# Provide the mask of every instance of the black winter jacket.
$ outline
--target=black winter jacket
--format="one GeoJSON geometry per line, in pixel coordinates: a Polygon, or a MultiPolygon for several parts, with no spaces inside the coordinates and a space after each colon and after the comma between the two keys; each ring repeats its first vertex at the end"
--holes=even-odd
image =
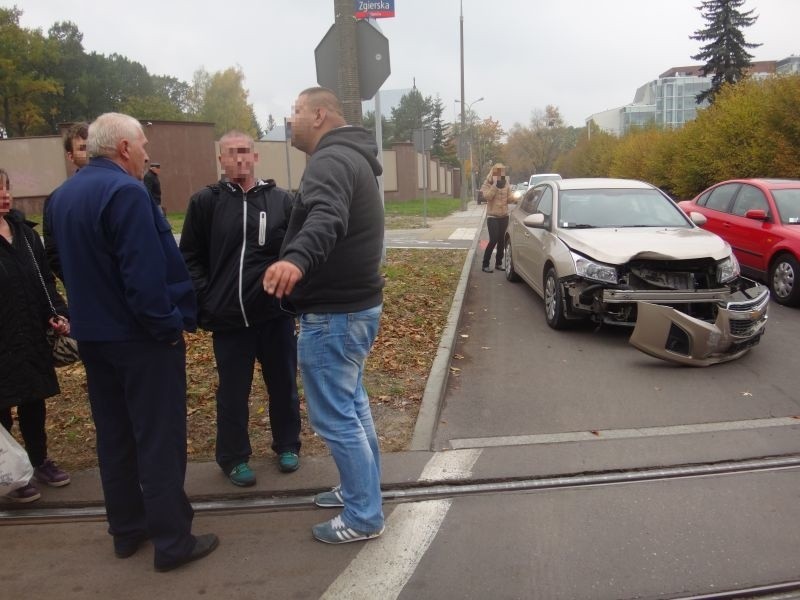
{"type": "Polygon", "coordinates": [[[188,206],[181,237],[180,246],[198,297],[198,322],[201,327],[213,331],[223,331],[255,325],[288,314],[281,309],[278,301],[264,292],[262,282],[265,269],[277,260],[289,220],[292,200],[288,192],[276,186],[273,179],[258,183],[245,194],[239,186],[226,181],[205,188],[193,195],[188,206]]]}
{"type": "Polygon", "coordinates": [[[36,224],[25,221],[20,211],[12,210],[5,217],[13,234],[13,243],[9,244],[6,239],[0,236],[0,383],[0,408],[6,408],[24,403],[28,401],[45,399],[59,393],[59,386],[52,360],[52,351],[46,339],[46,332],[49,327],[48,321],[52,314],[25,240],[30,244],[57,312],[62,315],[67,315],[65,303],[56,290],[54,280],[49,268],[41,240],[31,227],[36,224]]]}
{"type": "Polygon", "coordinates": [[[307,165],[297,194],[281,257],[298,266],[304,275],[289,297],[298,312],[343,313],[365,310],[381,304],[384,281],[380,271],[384,230],[384,213],[376,177],[383,172],[377,157],[378,148],[371,132],[360,127],[345,126],[331,130],[321,138],[307,165]]]}

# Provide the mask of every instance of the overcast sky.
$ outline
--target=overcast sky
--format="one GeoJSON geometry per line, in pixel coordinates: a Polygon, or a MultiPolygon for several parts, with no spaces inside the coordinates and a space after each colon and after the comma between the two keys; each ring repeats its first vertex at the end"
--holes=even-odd
{"type": "MultiPolygon", "coordinates": [[[[695,0],[463,0],[466,103],[485,97],[472,107],[481,118],[494,117],[507,129],[517,122],[528,125],[532,111],[541,111],[548,103],[557,106],[568,125],[582,126],[589,114],[630,103],[637,88],[672,67],[696,64],[689,56],[698,52],[699,44],[688,36],[705,25],[695,0]]],[[[15,0],[23,11],[22,26],[48,29],[55,21],[72,20],[84,35],[84,49],[108,55],[115,52],[144,65],[151,74],[169,75],[191,83],[193,71],[202,66],[211,73],[238,65],[243,71],[257,117],[263,125],[271,113],[279,123],[288,114],[298,91],[317,83],[313,51],[334,20],[334,0],[234,0],[229,2],[202,0],[141,0],[126,3],[94,0],[15,0]]],[[[440,96],[446,106],[445,119],[453,120],[460,94],[459,31],[459,0],[395,0],[396,17],[377,21],[390,43],[391,74],[382,89],[410,88],[414,82],[423,95],[440,96]]],[[[756,60],[774,60],[800,53],[796,24],[800,21],[800,0],[746,0],[745,9],[755,9],[759,21],[744,32],[748,42],[764,44],[751,52],[756,60]]],[[[10,7],[14,2],[0,0],[0,5],[10,7]]]]}

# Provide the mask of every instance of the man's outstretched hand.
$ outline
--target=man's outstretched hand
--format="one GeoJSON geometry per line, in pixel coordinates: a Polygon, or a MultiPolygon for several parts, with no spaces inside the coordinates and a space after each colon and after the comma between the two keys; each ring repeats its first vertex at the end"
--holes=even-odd
{"type": "Polygon", "coordinates": [[[290,262],[285,260],[281,260],[274,263],[266,269],[263,279],[263,288],[265,292],[280,299],[291,293],[296,283],[302,278],[303,274],[299,267],[290,262]]]}

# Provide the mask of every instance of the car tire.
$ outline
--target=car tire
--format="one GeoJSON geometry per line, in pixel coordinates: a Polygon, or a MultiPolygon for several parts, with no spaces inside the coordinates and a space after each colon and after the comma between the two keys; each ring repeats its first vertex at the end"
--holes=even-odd
{"type": "Polygon", "coordinates": [[[554,268],[550,267],[547,271],[544,279],[543,294],[546,322],[552,329],[559,330],[566,328],[568,322],[564,312],[564,306],[563,291],[554,268]]]}
{"type": "Polygon", "coordinates": [[[505,241],[503,264],[505,271],[505,277],[510,282],[519,282],[520,278],[514,269],[512,247],[510,237],[507,237],[505,241]]]}
{"type": "Polygon", "coordinates": [[[777,256],[773,261],[770,268],[769,277],[769,287],[772,293],[772,297],[777,303],[788,306],[800,306],[800,265],[797,260],[792,254],[784,253],[777,256]]]}

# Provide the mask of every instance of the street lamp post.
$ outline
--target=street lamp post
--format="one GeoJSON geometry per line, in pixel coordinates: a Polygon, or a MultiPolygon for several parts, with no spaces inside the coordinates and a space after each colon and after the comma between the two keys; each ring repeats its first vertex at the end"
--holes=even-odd
{"type": "MultiPolygon", "coordinates": [[[[475,180],[475,171],[473,159],[474,133],[474,127],[473,118],[470,121],[470,132],[469,155],[471,190],[473,197],[475,196],[476,181],[475,180]]],[[[470,113],[471,109],[474,104],[484,100],[484,97],[481,97],[468,104],[466,111],[462,111],[462,114],[470,113]]],[[[462,128],[461,135],[464,136],[464,124],[462,118],[462,128]]],[[[456,103],[460,103],[460,100],[455,100],[456,103]]],[[[464,181],[465,177],[461,179],[464,181]]]]}

